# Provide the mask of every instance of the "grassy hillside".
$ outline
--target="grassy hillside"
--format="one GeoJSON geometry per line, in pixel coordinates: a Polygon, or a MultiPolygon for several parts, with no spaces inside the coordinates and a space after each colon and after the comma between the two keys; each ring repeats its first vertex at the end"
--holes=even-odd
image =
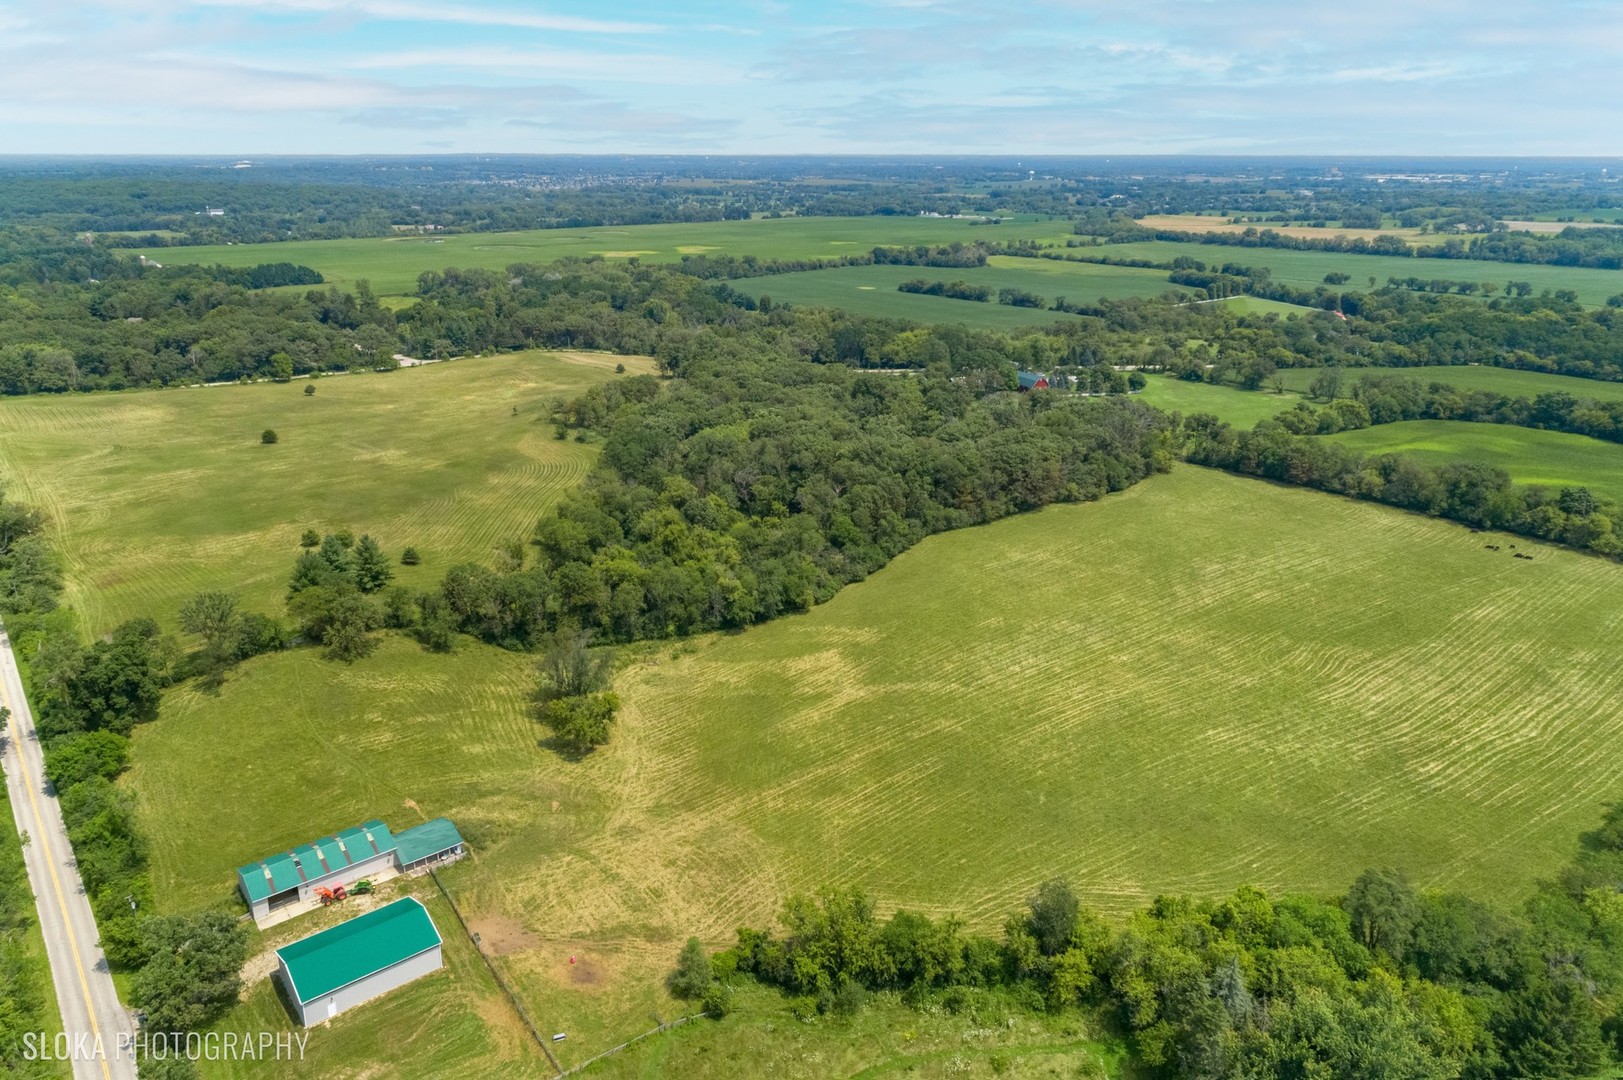
{"type": "MultiPolygon", "coordinates": [[[[1440,382],[1465,390],[1486,390],[1506,395],[1533,398],[1542,393],[1567,393],[1577,397],[1604,401],[1623,400],[1623,383],[1545,373],[1476,365],[1394,367],[1352,367],[1339,369],[1343,377],[1343,393],[1347,392],[1358,378],[1365,375],[1411,378],[1425,383],[1440,382]]],[[[1316,368],[1283,369],[1280,373],[1289,389],[1302,393],[1308,392],[1309,386],[1324,370],[1316,368]]]]}
{"type": "Polygon", "coordinates": [[[1431,464],[1463,460],[1478,461],[1504,469],[1517,482],[1551,487],[1586,486],[1599,495],[1623,505],[1623,446],[1585,436],[1504,425],[1446,421],[1405,421],[1324,437],[1365,454],[1400,453],[1431,464]]]}
{"type": "MultiPolygon", "coordinates": [[[[1572,839],[1623,786],[1620,670],[1603,659],[1618,626],[1623,577],[1613,564],[1523,542],[1535,561],[1515,560],[1457,526],[1339,498],[1186,467],[1096,504],[1064,507],[930,539],[806,616],[642,653],[618,679],[625,715],[611,745],[575,763],[544,750],[524,707],[531,660],[469,644],[447,659],[397,640],[350,668],[301,651],[253,660],[214,696],[187,689],[172,695],[163,719],[137,733],[131,785],[139,795],[162,907],[230,903],[233,867],[259,854],[374,815],[399,825],[446,813],[460,823],[477,853],[446,880],[499,955],[495,961],[545,1028],[570,1032],[564,1060],[577,1061],[673,1010],[658,982],[687,933],[721,945],[739,924],[767,922],[786,893],[836,881],[867,884],[885,907],[904,904],[993,926],[1045,876],[1069,874],[1087,903],[1117,915],[1163,891],[1219,892],[1250,880],[1271,889],[1340,890],[1366,865],[1398,865],[1416,880],[1510,902],[1569,853],[1572,839]]],[[[426,1032],[460,1030],[471,1007],[493,1031],[501,1017],[450,997],[422,1014],[426,1032]]],[[[353,1070],[337,1025],[322,1036],[323,1066],[353,1070]]],[[[486,1063],[513,1046],[490,1034],[486,1063]]]]}
{"type": "Polygon", "coordinates": [[[497,546],[526,535],[549,502],[583,478],[596,449],[552,437],[547,402],[613,376],[615,364],[651,371],[651,361],[594,354],[521,353],[372,374],[273,384],[64,397],[8,398],[0,402],[0,485],[47,510],[69,573],[68,601],[83,613],[85,629],[97,633],[138,614],[172,621],[183,599],[204,589],[230,589],[252,608],[277,611],[302,529],[348,527],[373,534],[395,555],[408,543],[420,549],[423,566],[396,569],[402,580],[430,583],[458,560],[487,561],[497,546]],[[260,432],[268,427],[279,433],[276,445],[261,445],[260,432]]]}
{"type": "Polygon", "coordinates": [[[677,261],[684,255],[722,252],[788,259],[833,258],[867,251],[878,245],[944,244],[959,241],[1063,238],[1071,233],[1067,222],[1030,222],[983,226],[964,220],[911,217],[807,218],[673,224],[293,242],[258,245],[224,245],[149,249],[142,253],[165,264],[199,263],[244,266],[286,261],[312,266],[332,282],[346,287],[365,277],[379,295],[406,295],[414,291],[419,273],[451,266],[502,269],[517,262],[544,263],[566,256],[677,261]]]}

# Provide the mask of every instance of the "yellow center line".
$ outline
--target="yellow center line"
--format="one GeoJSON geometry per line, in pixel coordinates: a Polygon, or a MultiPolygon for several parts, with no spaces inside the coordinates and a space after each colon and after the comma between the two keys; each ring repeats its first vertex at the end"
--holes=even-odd
{"type": "MultiPolygon", "coordinates": [[[[39,838],[57,898],[86,1005],[87,1013],[97,1046],[101,1047],[101,1037],[80,951],[65,900],[65,896],[46,835],[48,831],[39,802],[34,778],[28,775],[22,741],[4,679],[0,677],[0,698],[3,698],[8,711],[8,726],[22,772],[22,779],[34,811],[36,821],[42,834],[39,838]]],[[[104,1052],[99,1058],[104,1076],[108,1080],[112,1077],[104,1052]]]]}

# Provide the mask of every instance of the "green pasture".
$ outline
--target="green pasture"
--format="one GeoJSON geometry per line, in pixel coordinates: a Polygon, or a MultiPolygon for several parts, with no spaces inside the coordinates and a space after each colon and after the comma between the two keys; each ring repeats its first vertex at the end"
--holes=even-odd
{"type": "Polygon", "coordinates": [[[1366,255],[1165,241],[1148,241],[1087,248],[1086,253],[1121,259],[1143,259],[1165,262],[1184,255],[1214,266],[1231,263],[1255,267],[1270,267],[1275,282],[1308,289],[1322,284],[1326,273],[1347,272],[1352,279],[1340,289],[1355,291],[1368,290],[1370,276],[1382,287],[1389,277],[1491,282],[1503,289],[1507,281],[1529,281],[1535,291],[1573,289],[1582,303],[1596,308],[1623,290],[1623,271],[1472,260],[1416,258],[1398,256],[1366,255]]]}
{"type": "Polygon", "coordinates": [[[488,561],[500,545],[525,537],[550,502],[579,482],[594,459],[594,447],[554,439],[548,402],[614,376],[615,364],[651,371],[650,361],[598,354],[531,352],[287,383],[0,400],[0,483],[13,495],[44,508],[68,572],[68,601],[81,612],[84,629],[97,634],[130,617],[150,615],[171,626],[182,601],[201,590],[228,589],[252,609],[277,613],[302,530],[346,527],[373,534],[392,554],[415,545],[424,559],[419,568],[396,567],[401,579],[425,586],[457,561],[488,561]],[[276,445],[261,445],[262,430],[276,430],[276,445]]]}
{"type": "Polygon", "coordinates": [[[1227,310],[1250,315],[1266,315],[1273,314],[1285,318],[1297,317],[1319,313],[1322,309],[1272,300],[1254,296],[1240,295],[1213,302],[1227,310]]]}
{"type": "Polygon", "coordinates": [[[1364,454],[1399,453],[1433,464],[1469,460],[1501,468],[1519,483],[1556,488],[1581,485],[1618,504],[1623,506],[1623,446],[1581,435],[1504,425],[1451,421],[1418,420],[1381,425],[1324,437],[1364,454]]]}
{"type": "MultiPolygon", "coordinates": [[[[463,641],[449,658],[391,636],[375,655],[346,667],[303,649],[249,661],[215,693],[186,686],[170,693],[162,719],[137,731],[128,785],[136,793],[160,908],[233,905],[233,868],[250,858],[375,815],[399,826],[444,813],[461,825],[475,853],[444,879],[543,1029],[572,1033],[560,1051],[568,1065],[674,1014],[659,982],[687,934],[724,946],[738,925],[770,922],[786,894],[830,883],[863,883],[886,910],[905,905],[991,930],[1045,877],[1067,875],[1089,905],[1117,917],[1163,892],[1222,893],[1245,881],[1273,890],[1341,890],[1367,865],[1398,866],[1416,881],[1510,904],[1561,861],[1617,790],[1623,670],[1604,659],[1623,584],[1614,564],[1521,540],[1532,562],[1489,551],[1466,528],[1378,506],[1186,466],[1096,504],[1060,507],[930,539],[812,612],[737,633],[628,650],[617,685],[625,706],[612,743],[578,762],[546,750],[526,706],[533,659],[463,641]]],[[[402,1029],[462,1042],[478,1076],[533,1069],[522,1039],[471,970],[447,978],[472,990],[441,994],[430,980],[398,998],[402,1029]]],[[[316,1074],[354,1075],[380,1011],[318,1031],[316,1074]]],[[[627,1061],[684,1061],[700,1031],[627,1061]]],[[[272,1022],[272,1002],[257,990],[229,1021],[272,1022]]]]}
{"type": "Polygon", "coordinates": [[[1237,428],[1250,428],[1260,421],[1272,418],[1295,405],[1302,395],[1295,393],[1276,394],[1270,391],[1247,391],[1223,385],[1182,380],[1169,376],[1151,374],[1141,396],[1143,401],[1167,412],[1196,413],[1211,413],[1237,428]]]}
{"type": "MultiPolygon", "coordinates": [[[[1441,382],[1464,391],[1483,390],[1511,396],[1532,399],[1543,393],[1566,393],[1575,397],[1603,401],[1623,401],[1623,383],[1480,365],[1442,365],[1414,367],[1349,367],[1336,369],[1342,374],[1342,394],[1348,393],[1353,383],[1363,376],[1410,378],[1424,383],[1441,382]]],[[[1311,384],[1325,369],[1316,368],[1294,368],[1279,371],[1288,389],[1306,395],[1311,384]]]]}
{"type": "Polygon", "coordinates": [[[167,265],[217,263],[237,267],[284,261],[311,266],[333,283],[347,287],[364,278],[380,296],[413,294],[420,272],[448,267],[502,269],[515,263],[545,263],[567,256],[675,262],[685,254],[726,253],[788,259],[824,259],[864,252],[881,245],[910,245],[1021,239],[1057,240],[1070,235],[1067,221],[1032,221],[978,226],[966,220],[879,216],[852,218],[817,217],[504,232],[287,242],[274,244],[165,247],[129,254],[145,254],[167,265]]]}

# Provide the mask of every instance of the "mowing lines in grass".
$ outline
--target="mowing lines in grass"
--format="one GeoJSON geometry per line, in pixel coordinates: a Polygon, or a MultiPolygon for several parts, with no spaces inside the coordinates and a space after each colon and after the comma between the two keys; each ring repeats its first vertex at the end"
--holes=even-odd
{"type": "Polygon", "coordinates": [[[554,439],[548,403],[614,376],[616,362],[634,372],[653,370],[648,360],[585,354],[532,352],[318,380],[312,397],[299,382],[0,401],[0,480],[20,498],[44,507],[68,567],[68,601],[82,611],[86,629],[96,634],[127,618],[149,614],[170,625],[184,599],[207,588],[235,591],[249,608],[278,612],[301,531],[345,527],[373,534],[393,554],[410,544],[424,555],[423,567],[396,567],[401,580],[427,586],[458,560],[488,561],[499,545],[526,536],[546,507],[580,482],[595,456],[595,447],[554,439]],[[268,426],[281,436],[275,445],[261,445],[258,433],[268,426]]]}

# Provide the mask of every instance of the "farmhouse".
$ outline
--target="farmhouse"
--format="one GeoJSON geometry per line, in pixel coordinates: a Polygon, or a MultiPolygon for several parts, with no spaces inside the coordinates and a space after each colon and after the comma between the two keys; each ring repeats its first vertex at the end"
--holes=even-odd
{"type": "Polygon", "coordinates": [[[442,939],[422,903],[412,897],[407,897],[276,950],[279,976],[296,1008],[301,1025],[311,1027],[442,967],[442,939]]]}
{"type": "Polygon", "coordinates": [[[257,925],[264,927],[315,907],[326,891],[349,886],[364,879],[383,877],[453,861],[465,853],[464,842],[453,822],[439,817],[394,835],[382,821],[374,820],[241,867],[238,872],[240,890],[257,925]]]}

